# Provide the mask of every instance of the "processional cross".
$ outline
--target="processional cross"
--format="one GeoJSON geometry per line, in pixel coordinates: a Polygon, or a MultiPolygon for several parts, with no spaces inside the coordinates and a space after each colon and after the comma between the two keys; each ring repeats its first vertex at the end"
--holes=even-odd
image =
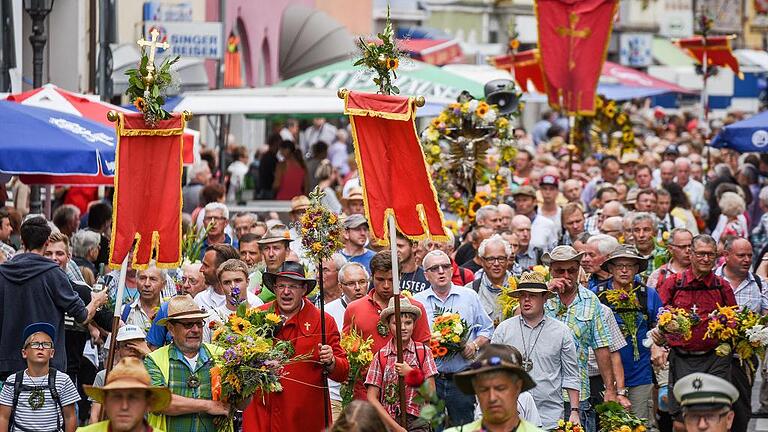
{"type": "Polygon", "coordinates": [[[573,57],[574,45],[574,38],[580,38],[585,39],[591,35],[591,29],[587,27],[583,29],[577,30],[577,25],[579,21],[580,17],[578,14],[571,12],[569,16],[569,28],[562,27],[558,27],[557,31],[560,36],[569,36],[569,69],[574,69],[576,64],[573,57]]]}
{"type": "Polygon", "coordinates": [[[138,40],[137,43],[140,47],[149,47],[149,54],[147,66],[147,71],[150,76],[155,70],[154,63],[155,56],[157,48],[168,49],[170,46],[168,42],[158,42],[159,32],[156,27],[150,31],[151,39],[148,41],[143,38],[138,40]]]}

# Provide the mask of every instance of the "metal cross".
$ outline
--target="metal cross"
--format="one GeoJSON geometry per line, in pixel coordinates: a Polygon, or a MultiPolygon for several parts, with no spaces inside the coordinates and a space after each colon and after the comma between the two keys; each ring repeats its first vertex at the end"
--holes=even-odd
{"type": "Polygon", "coordinates": [[[148,41],[143,38],[137,41],[137,44],[141,47],[149,47],[149,60],[146,68],[150,71],[154,71],[154,60],[157,48],[167,49],[171,46],[166,42],[158,42],[159,32],[156,27],[150,31],[151,39],[148,41]]]}
{"type": "Polygon", "coordinates": [[[580,18],[578,14],[572,12],[569,16],[569,28],[559,27],[556,30],[560,36],[569,36],[569,69],[575,68],[575,62],[573,58],[574,42],[574,38],[580,38],[585,39],[591,35],[591,30],[589,27],[579,30],[576,28],[580,18]]]}

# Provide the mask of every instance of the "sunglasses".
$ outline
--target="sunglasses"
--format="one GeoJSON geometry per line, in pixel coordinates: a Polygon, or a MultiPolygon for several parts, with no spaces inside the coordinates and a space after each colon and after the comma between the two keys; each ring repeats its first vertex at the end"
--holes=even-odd
{"type": "Polygon", "coordinates": [[[515,366],[520,366],[516,361],[509,361],[505,360],[498,356],[492,356],[485,359],[478,360],[470,364],[470,369],[474,370],[486,367],[493,367],[500,366],[504,364],[515,366]]]}
{"type": "Polygon", "coordinates": [[[192,322],[186,321],[176,321],[176,324],[182,325],[184,329],[189,330],[195,327],[199,327],[202,328],[204,327],[204,323],[201,319],[201,321],[196,321],[192,322]]]}

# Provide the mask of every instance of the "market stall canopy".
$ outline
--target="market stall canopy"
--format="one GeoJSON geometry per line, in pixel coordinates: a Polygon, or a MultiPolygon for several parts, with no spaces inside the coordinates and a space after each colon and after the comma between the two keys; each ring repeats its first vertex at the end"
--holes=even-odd
{"type": "MultiPolygon", "coordinates": [[[[174,72],[178,75],[179,86],[175,86],[168,87],[167,94],[172,95],[180,94],[185,91],[191,91],[208,89],[210,87],[209,83],[208,74],[205,68],[204,59],[186,57],[182,57],[173,67],[174,72]]],[[[122,94],[128,89],[128,76],[124,74],[126,70],[136,68],[140,60],[140,52],[135,43],[128,44],[115,45],[112,47],[113,53],[113,71],[112,75],[113,85],[113,94],[117,95],[122,94]]],[[[159,67],[165,55],[158,55],[156,63],[159,67]]]]}
{"type": "Polygon", "coordinates": [[[627,67],[611,62],[604,62],[598,86],[598,93],[609,99],[618,100],[625,100],[655,96],[667,93],[692,94],[694,92],[670,82],[656,78],[632,68],[627,67]]]}
{"type": "Polygon", "coordinates": [[[712,141],[711,145],[716,148],[727,148],[732,149],[741,153],[752,152],[768,152],[768,110],[748,119],[725,126],[712,141]]]}
{"type": "Polygon", "coordinates": [[[355,50],[354,38],[344,26],[325,13],[316,9],[302,5],[290,5],[283,11],[279,45],[279,72],[282,78],[290,78],[346,58],[355,50]]]}
{"type": "Polygon", "coordinates": [[[754,67],[761,69],[763,71],[768,71],[768,52],[764,51],[747,49],[738,49],[734,51],[734,55],[742,66],[749,68],[754,67]]]}
{"type": "Polygon", "coordinates": [[[397,44],[399,49],[409,54],[411,58],[431,64],[440,66],[445,64],[461,62],[464,57],[461,47],[458,41],[453,39],[428,39],[408,39],[398,40],[397,44]]]}

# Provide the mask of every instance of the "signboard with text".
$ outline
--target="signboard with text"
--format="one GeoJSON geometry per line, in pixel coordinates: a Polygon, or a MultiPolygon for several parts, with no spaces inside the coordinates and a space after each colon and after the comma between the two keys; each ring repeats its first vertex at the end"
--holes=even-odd
{"type": "Polygon", "coordinates": [[[223,50],[222,23],[218,22],[169,22],[148,21],[144,22],[144,39],[151,40],[150,32],[155,28],[160,32],[159,41],[170,43],[170,55],[174,56],[216,59],[222,58],[223,50]]]}
{"type": "Polygon", "coordinates": [[[651,48],[653,35],[649,33],[622,33],[620,36],[620,64],[631,67],[644,67],[652,64],[652,53],[651,48]]]}

